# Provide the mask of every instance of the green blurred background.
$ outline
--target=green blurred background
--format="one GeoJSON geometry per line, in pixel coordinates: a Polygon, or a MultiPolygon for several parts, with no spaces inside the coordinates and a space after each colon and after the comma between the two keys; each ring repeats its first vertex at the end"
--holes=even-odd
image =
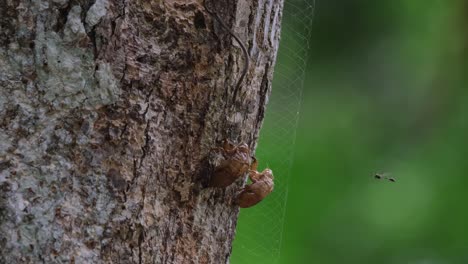
{"type": "MultiPolygon", "coordinates": [[[[284,16],[283,35],[296,36],[282,40],[278,62],[285,70],[276,69],[272,95],[257,152],[261,167],[270,166],[275,173],[276,187],[274,194],[256,207],[241,210],[231,263],[316,263],[320,264],[347,263],[417,264],[468,263],[468,176],[468,64],[468,1],[458,0],[318,0],[311,35],[306,40],[300,36],[308,36],[302,19],[306,14],[287,11],[284,16]],[[294,87],[280,84],[301,70],[305,71],[302,97],[300,92],[301,82],[295,79],[294,87]],[[396,183],[372,178],[374,172],[387,172],[397,179],[396,183]],[[284,50],[297,50],[301,44],[310,46],[308,58],[284,50]],[[295,131],[294,114],[301,101],[298,127],[295,131]],[[301,58],[308,61],[306,67],[295,65],[301,58]]],[[[296,8],[307,2],[293,1],[296,8]]]]}

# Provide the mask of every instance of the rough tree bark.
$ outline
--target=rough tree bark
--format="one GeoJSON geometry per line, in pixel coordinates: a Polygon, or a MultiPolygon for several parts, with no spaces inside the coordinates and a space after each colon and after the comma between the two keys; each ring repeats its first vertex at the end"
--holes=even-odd
{"type": "Polygon", "coordinates": [[[212,169],[208,161],[210,150],[226,138],[236,142],[245,142],[254,149],[268,98],[279,38],[282,0],[212,0],[211,5],[246,44],[252,59],[251,67],[237,97],[233,99],[233,91],[244,62],[238,45],[207,13],[200,0],[189,1],[183,0],[0,0],[0,263],[227,263],[229,258],[239,210],[232,202],[242,183],[241,179],[225,190],[204,187],[212,169]]]}

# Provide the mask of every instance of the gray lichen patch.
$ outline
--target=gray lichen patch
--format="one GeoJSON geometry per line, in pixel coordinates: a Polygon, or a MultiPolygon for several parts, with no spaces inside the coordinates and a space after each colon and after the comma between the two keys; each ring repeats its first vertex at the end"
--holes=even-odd
{"type": "MultiPolygon", "coordinates": [[[[107,190],[105,177],[101,175],[90,175],[90,181],[74,177],[70,174],[72,170],[70,161],[57,155],[52,158],[49,165],[44,161],[44,157],[36,157],[41,163],[34,166],[26,164],[19,156],[10,160],[7,171],[15,172],[0,178],[0,209],[7,213],[7,221],[0,226],[0,237],[16,243],[10,243],[6,251],[27,255],[33,253],[24,251],[30,249],[30,245],[35,245],[32,250],[44,254],[45,249],[57,252],[61,251],[65,252],[60,260],[49,254],[44,255],[44,261],[48,263],[56,263],[69,262],[68,256],[77,255],[77,259],[81,259],[80,263],[97,263],[99,253],[91,247],[101,240],[104,228],[104,224],[108,222],[115,203],[107,190]],[[70,232],[70,228],[76,225],[81,227],[78,232],[70,232]],[[94,207],[98,210],[89,210],[94,207]]],[[[1,262],[6,263],[24,263],[22,262],[1,262]]]]}
{"type": "Polygon", "coordinates": [[[98,85],[98,89],[92,90],[90,94],[90,98],[95,98],[102,103],[107,104],[111,103],[117,100],[120,95],[120,90],[118,84],[118,82],[112,72],[111,66],[107,63],[103,62],[98,62],[98,69],[95,75],[98,85]]]}
{"type": "Polygon", "coordinates": [[[84,26],[81,20],[81,14],[82,10],[80,6],[74,6],[70,11],[67,18],[67,22],[64,29],[64,35],[63,40],[68,43],[76,41],[79,41],[87,37],[84,26]]]}
{"type": "Polygon", "coordinates": [[[79,6],[75,6],[70,11],[67,22],[64,28],[63,39],[59,33],[52,31],[42,32],[43,26],[40,21],[36,38],[35,57],[38,79],[38,89],[44,92],[42,99],[51,104],[56,108],[67,109],[83,106],[94,106],[103,105],[115,102],[118,98],[120,94],[120,88],[109,64],[105,62],[100,62],[96,63],[92,49],[86,44],[89,40],[86,34],[80,17],[81,9],[79,6]]]}
{"type": "Polygon", "coordinates": [[[96,0],[96,1],[91,7],[88,11],[86,17],[86,22],[88,27],[93,27],[97,24],[98,24],[102,17],[106,16],[108,5],[108,1],[106,0],[96,0]]]}
{"type": "Polygon", "coordinates": [[[89,55],[87,50],[74,47],[65,47],[65,44],[57,33],[53,32],[38,32],[39,37],[36,42],[36,63],[40,63],[43,65],[37,65],[38,82],[38,86],[40,90],[44,91],[43,99],[51,103],[57,108],[62,106],[66,108],[71,108],[79,106],[84,100],[84,92],[87,84],[92,82],[94,62],[89,55]]]}

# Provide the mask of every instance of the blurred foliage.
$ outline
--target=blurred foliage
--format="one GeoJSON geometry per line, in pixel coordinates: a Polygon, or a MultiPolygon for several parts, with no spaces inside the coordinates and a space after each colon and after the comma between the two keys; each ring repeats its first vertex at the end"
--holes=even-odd
{"type": "MultiPolygon", "coordinates": [[[[440,0],[381,0],[322,1],[318,0],[314,20],[310,54],[304,89],[292,171],[289,186],[286,215],[282,237],[280,263],[357,264],[375,263],[388,264],[412,263],[417,264],[468,263],[468,211],[464,204],[468,199],[468,139],[468,2],[461,0],[444,1],[440,0]],[[374,172],[387,172],[397,179],[396,183],[373,179],[374,172]]],[[[258,146],[266,151],[276,142],[263,142],[258,146]]],[[[244,258],[231,260],[233,264],[253,263],[244,258]]],[[[277,111],[269,107],[265,123],[276,121],[267,118],[277,111]]],[[[251,224],[242,220],[242,213],[239,226],[251,224]]],[[[234,245],[242,245],[243,241],[236,240],[234,245]]],[[[268,208],[261,208],[268,215],[268,208]]]]}

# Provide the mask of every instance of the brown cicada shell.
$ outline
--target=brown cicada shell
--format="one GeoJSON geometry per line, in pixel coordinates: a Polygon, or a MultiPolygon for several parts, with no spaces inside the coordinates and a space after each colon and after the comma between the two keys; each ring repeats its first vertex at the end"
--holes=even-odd
{"type": "Polygon", "coordinates": [[[215,187],[219,187],[224,188],[230,185],[234,182],[240,177],[244,175],[251,167],[256,165],[251,165],[252,159],[250,150],[247,144],[243,143],[244,144],[235,145],[230,142],[226,140],[224,143],[223,148],[219,148],[215,149],[222,153],[224,160],[221,161],[219,165],[215,167],[213,175],[211,179],[210,186],[215,187]]]}
{"type": "Polygon", "coordinates": [[[274,190],[274,184],[273,180],[274,178],[271,170],[267,168],[261,173],[254,170],[249,171],[249,176],[252,182],[250,185],[246,185],[237,196],[237,201],[238,205],[242,208],[247,208],[255,205],[260,202],[274,190]]]}

